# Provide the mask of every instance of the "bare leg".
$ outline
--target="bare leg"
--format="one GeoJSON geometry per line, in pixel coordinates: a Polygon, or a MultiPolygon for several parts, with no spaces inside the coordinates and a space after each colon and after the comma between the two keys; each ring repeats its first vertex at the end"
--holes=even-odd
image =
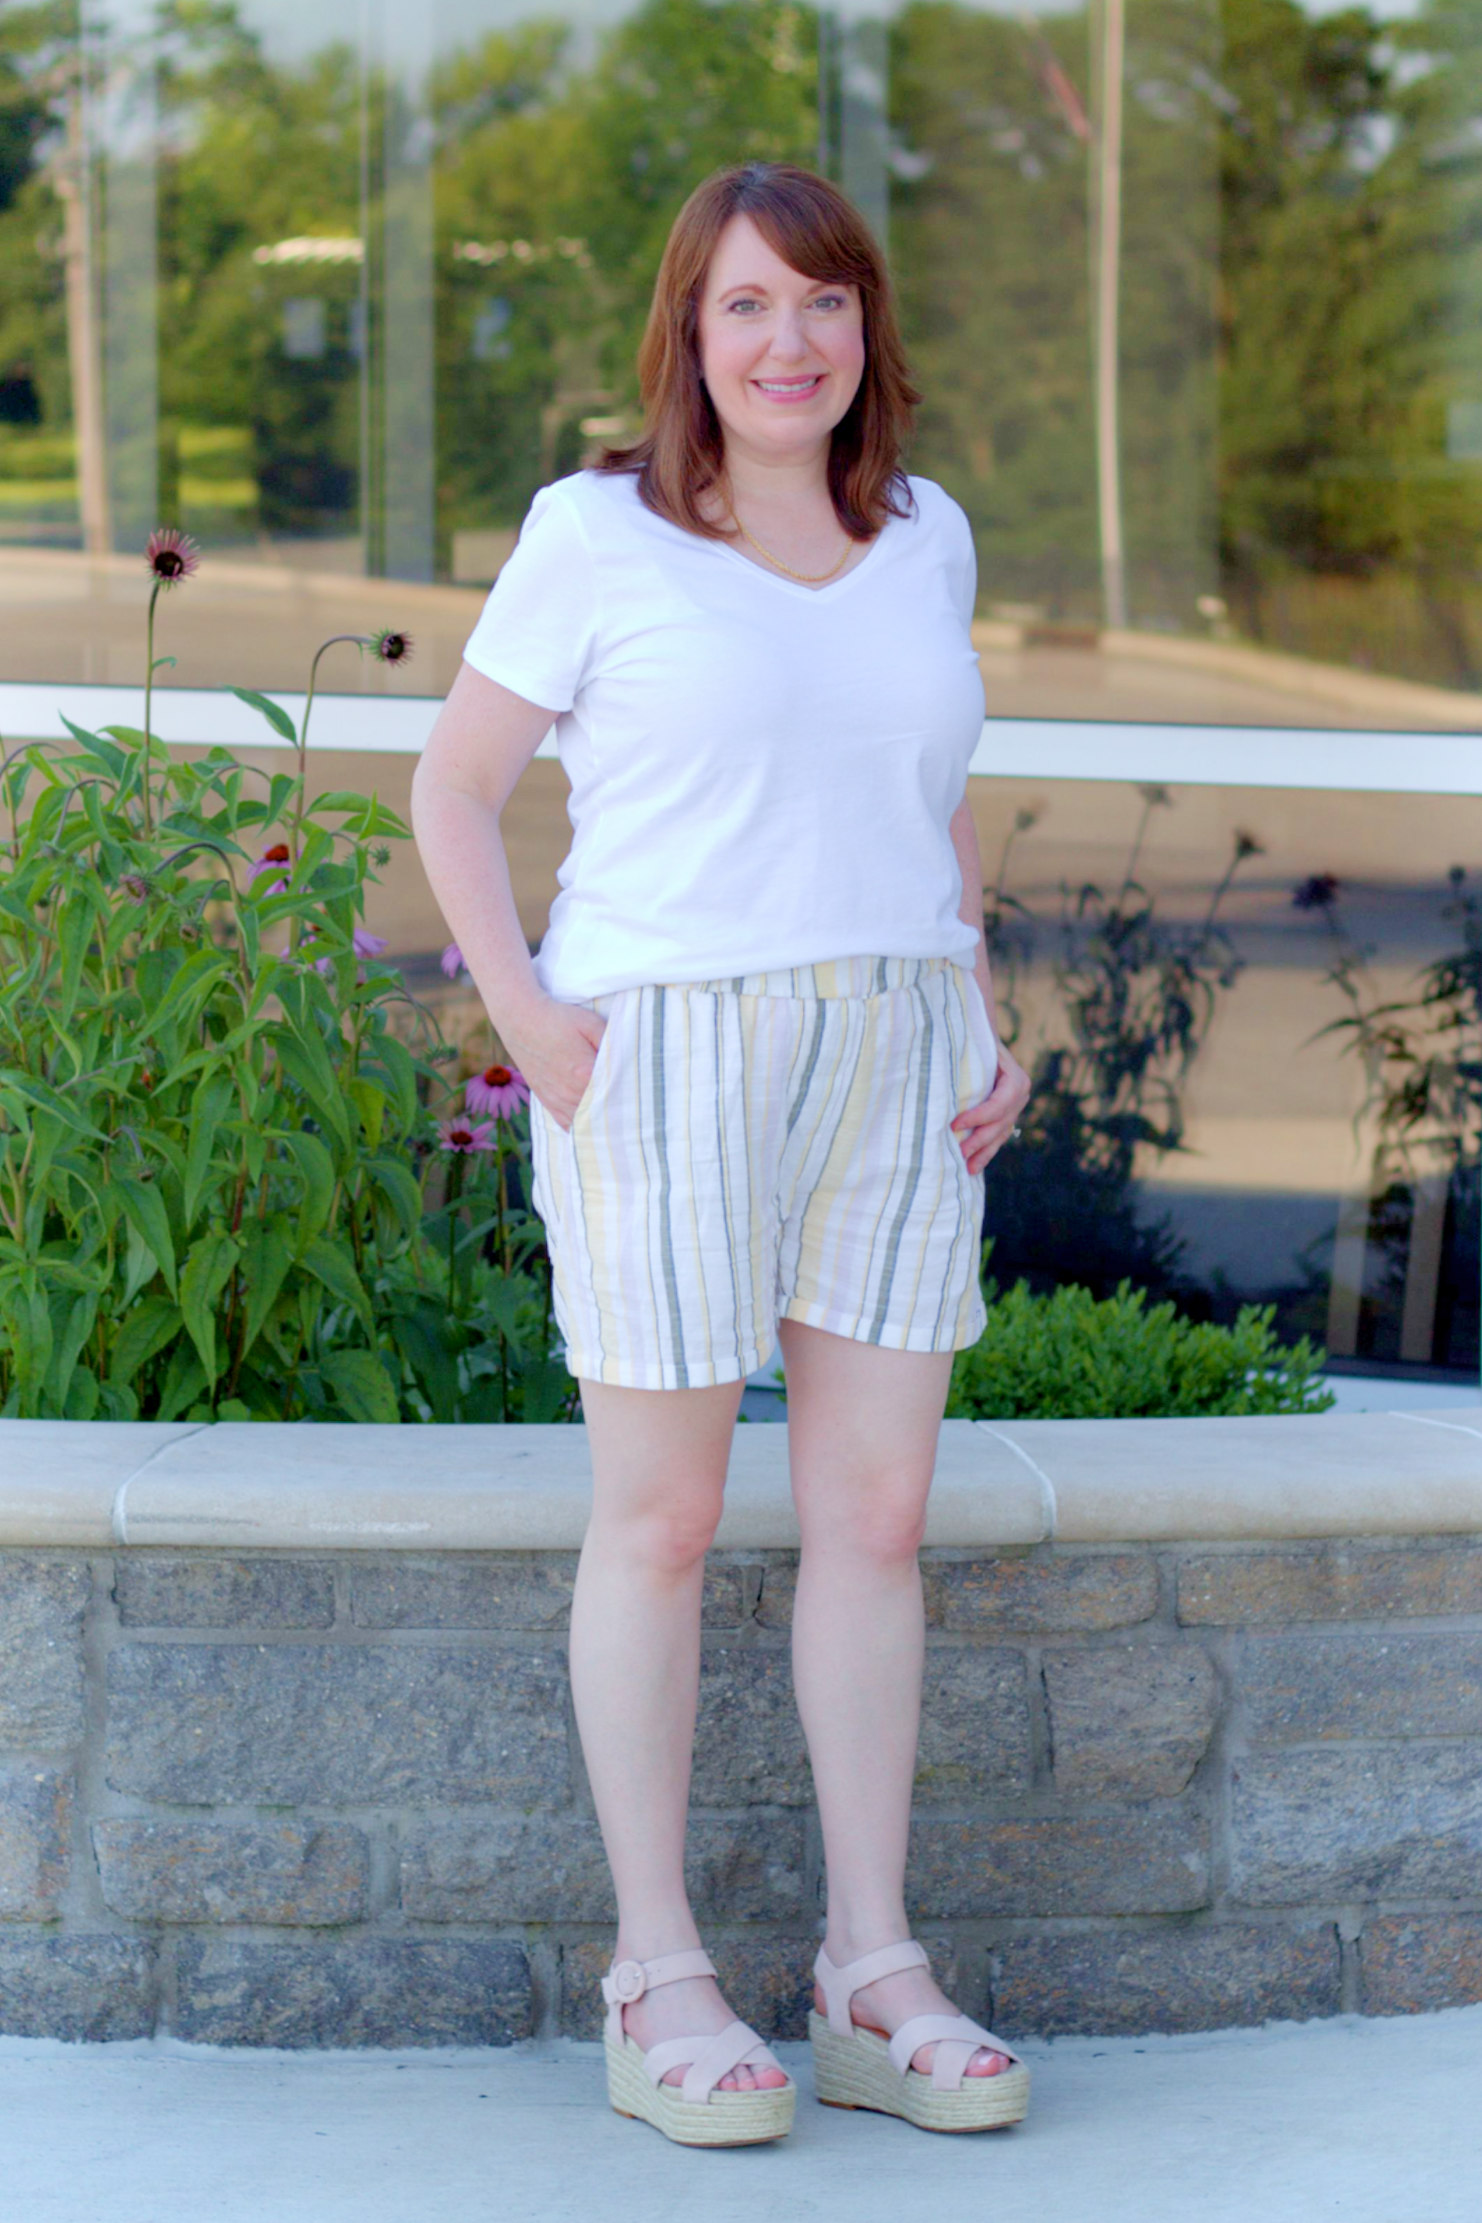
{"type": "MultiPolygon", "coordinates": [[[[629,1389],[582,1380],[581,1389],[594,1475],[593,1508],[579,1564],[571,1621],[571,1681],[586,1765],[620,1908],[616,1959],[650,1960],[700,1943],[684,1885],[683,1858],[699,1670],[703,1561],[719,1518],[730,1445],[742,1384],[671,1392],[629,1389]]],[[[702,1978],[662,1986],[625,2011],[625,2028],[646,2049],[665,2037],[718,2032],[734,2019],[713,1979],[702,1978]]],[[[786,2081],[778,2071],[742,2068],[723,2079],[721,2089],[773,2088],[786,2081]]],[[[683,2081],[678,2068],[664,2082],[683,2081]]]]}
{"type": "MultiPolygon", "coordinates": [[[[784,1320],[779,1328],[786,1368],[791,1471],[802,1536],[793,1630],[794,1681],[811,1757],[825,1844],[828,1882],[827,1951],[837,1966],[908,1936],[904,1880],[924,1652],[922,1593],[917,1559],[952,1356],[891,1351],[784,1320]]],[[[854,2018],[890,2033],[916,2013],[953,2011],[925,1968],[885,1978],[855,1995],[854,2018]]],[[[969,2074],[992,2074],[1010,2066],[1006,2056],[980,2048],[969,2063],[969,2074]]],[[[919,2048],[912,2066],[929,2070],[935,2048],[919,2048]]]]}

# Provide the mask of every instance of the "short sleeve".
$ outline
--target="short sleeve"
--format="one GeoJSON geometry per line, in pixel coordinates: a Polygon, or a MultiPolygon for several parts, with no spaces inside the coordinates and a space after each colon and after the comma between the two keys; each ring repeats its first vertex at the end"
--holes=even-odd
{"type": "Polygon", "coordinates": [[[476,670],[533,703],[560,713],[571,710],[589,662],[597,632],[597,585],[594,561],[573,502],[557,487],[542,488],[534,498],[515,547],[498,576],[462,654],[476,670]]]}
{"type": "Polygon", "coordinates": [[[965,626],[970,626],[975,613],[977,589],[977,552],[971,526],[965,513],[957,503],[950,501],[949,572],[954,602],[965,626]]]}

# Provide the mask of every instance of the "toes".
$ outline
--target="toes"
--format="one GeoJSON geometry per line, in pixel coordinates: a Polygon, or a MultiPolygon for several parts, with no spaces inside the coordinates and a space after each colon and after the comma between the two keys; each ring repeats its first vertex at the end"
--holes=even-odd
{"type": "Polygon", "coordinates": [[[975,2076],[993,2076],[1003,2073],[1012,2065],[1007,2057],[999,2053],[980,2049],[971,2059],[967,2068],[967,2074],[975,2076]]]}
{"type": "Polygon", "coordinates": [[[757,2089],[764,2090],[780,2089],[787,2081],[785,2073],[777,2068],[765,2067],[755,2072],[757,2089]]]}

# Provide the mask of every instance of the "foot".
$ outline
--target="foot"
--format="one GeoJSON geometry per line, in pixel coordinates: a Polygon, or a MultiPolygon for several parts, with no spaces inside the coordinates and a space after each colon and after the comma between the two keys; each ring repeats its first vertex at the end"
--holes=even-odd
{"type": "MultiPolygon", "coordinates": [[[[851,2016],[856,2026],[868,2028],[887,2039],[908,2020],[920,2014],[961,2012],[944,1995],[924,1965],[893,1974],[858,1990],[851,2001],[851,2016]]],[[[980,2047],[969,2059],[964,2073],[971,2076],[999,2075],[1014,2066],[1008,2055],[980,2047]]],[[[910,2067],[924,2074],[931,2072],[936,2051],[934,2042],[919,2047],[912,2057],[910,2067]]],[[[860,1949],[836,1950],[831,1940],[826,1947],[830,1959],[837,1968],[862,1955],[860,1949]]],[[[815,2005],[820,2014],[827,2013],[822,1987],[815,1987],[815,2005]]]]}
{"type": "MultiPolygon", "coordinates": [[[[657,1986],[624,2010],[623,2028],[645,2052],[664,2039],[717,2035],[736,2019],[713,1978],[695,1977],[657,1986]]],[[[782,2070],[766,2067],[752,2068],[743,2064],[720,2080],[720,2091],[774,2090],[788,2082],[782,2070]]],[[[686,2070],[679,2066],[665,2075],[661,2082],[667,2086],[682,2084],[686,2070]]]]}

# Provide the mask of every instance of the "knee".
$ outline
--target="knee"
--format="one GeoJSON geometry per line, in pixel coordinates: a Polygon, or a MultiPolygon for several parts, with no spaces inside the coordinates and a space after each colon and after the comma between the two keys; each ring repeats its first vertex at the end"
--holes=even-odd
{"type": "Polygon", "coordinates": [[[856,1488],[830,1494],[829,1511],[799,1509],[804,1549],[811,1545],[867,1562],[883,1571],[913,1564],[925,1536],[928,1480],[918,1488],[912,1478],[897,1476],[860,1478],[856,1488]]]}
{"type": "Polygon", "coordinates": [[[620,1517],[607,1516],[600,1524],[600,1543],[657,1576],[677,1578],[689,1574],[703,1560],[714,1539],[722,1504],[720,1491],[673,1502],[660,1500],[629,1509],[620,1517]]]}

